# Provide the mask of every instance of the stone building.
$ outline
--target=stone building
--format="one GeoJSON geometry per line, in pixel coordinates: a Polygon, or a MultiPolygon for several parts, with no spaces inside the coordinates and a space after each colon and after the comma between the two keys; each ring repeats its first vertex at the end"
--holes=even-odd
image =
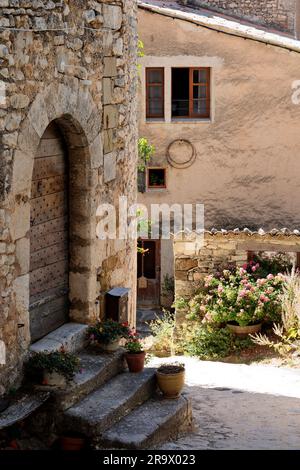
{"type": "MultiPolygon", "coordinates": [[[[184,6],[182,1],[150,1],[139,2],[139,35],[144,44],[140,89],[139,133],[155,146],[155,153],[146,169],[144,187],[138,196],[139,202],[149,208],[151,204],[204,204],[206,230],[233,230],[238,227],[242,230],[246,227],[255,233],[262,227],[267,234],[273,229],[288,228],[292,231],[300,227],[299,200],[300,109],[297,97],[299,82],[300,42],[290,37],[205,10],[184,6]]],[[[148,240],[146,248],[152,249],[153,255],[149,257],[143,275],[149,278],[148,286],[138,290],[141,302],[159,304],[161,291],[166,275],[174,276],[173,240],[148,240]]],[[[184,282],[187,273],[176,267],[176,281],[184,282]]],[[[293,237],[288,240],[289,245],[294,243],[293,237]]],[[[224,5],[230,2],[218,2],[224,5]]],[[[256,2],[247,2],[249,6],[256,2]]]]}
{"type": "Polygon", "coordinates": [[[236,18],[240,18],[266,27],[270,27],[297,37],[300,32],[300,5],[298,0],[233,0],[181,0],[182,4],[191,6],[208,8],[214,11],[227,14],[236,18]]]}
{"type": "Polygon", "coordinates": [[[119,195],[128,196],[130,203],[136,199],[136,109],[135,94],[137,73],[136,66],[136,0],[13,0],[0,0],[0,126],[1,130],[0,181],[0,394],[18,379],[23,358],[31,342],[45,335],[66,322],[87,324],[104,314],[101,301],[103,293],[114,287],[129,287],[128,318],[132,324],[135,320],[136,247],[133,241],[121,240],[101,240],[96,237],[97,207],[104,202],[118,206],[119,195]]]}

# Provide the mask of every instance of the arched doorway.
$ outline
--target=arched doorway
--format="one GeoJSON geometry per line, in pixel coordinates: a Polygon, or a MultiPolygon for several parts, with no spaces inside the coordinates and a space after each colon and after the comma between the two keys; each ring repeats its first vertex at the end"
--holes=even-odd
{"type": "Polygon", "coordinates": [[[31,341],[34,342],[68,321],[69,301],[69,223],[68,158],[66,144],[57,124],[52,122],[42,136],[34,161],[31,191],[30,226],[30,323],[31,341]]]}

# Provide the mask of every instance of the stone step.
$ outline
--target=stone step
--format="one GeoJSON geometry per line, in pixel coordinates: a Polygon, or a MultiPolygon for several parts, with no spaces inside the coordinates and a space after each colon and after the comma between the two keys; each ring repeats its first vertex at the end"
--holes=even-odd
{"type": "Polygon", "coordinates": [[[36,352],[46,352],[44,351],[52,352],[60,350],[63,347],[67,351],[73,353],[82,350],[86,346],[87,342],[87,333],[88,325],[73,323],[66,323],[59,328],[50,333],[46,336],[40,340],[32,344],[29,351],[36,352]]]}
{"type": "Polygon", "coordinates": [[[191,402],[186,396],[182,395],[179,399],[174,400],[159,398],[154,398],[147,401],[110,428],[98,439],[95,442],[96,447],[108,448],[144,449],[157,446],[157,445],[170,439],[175,439],[190,427],[192,422],[192,415],[191,402]]]}
{"type": "Polygon", "coordinates": [[[66,431],[71,430],[75,430],[89,436],[100,436],[101,434],[134,408],[145,401],[152,396],[156,388],[155,369],[147,368],[143,372],[136,374],[128,372],[124,372],[119,375],[105,384],[97,390],[91,393],[81,401],[64,412],[59,427],[66,431]]]}
{"type": "Polygon", "coordinates": [[[120,348],[117,352],[110,354],[106,354],[90,349],[89,351],[85,351],[78,355],[80,362],[81,372],[76,374],[72,382],[68,385],[66,389],[57,389],[53,391],[52,398],[52,403],[54,400],[55,409],[64,410],[69,408],[80,400],[124,370],[125,366],[124,359],[124,350],[120,348]]]}
{"type": "Polygon", "coordinates": [[[0,430],[13,426],[17,423],[22,421],[27,418],[37,410],[48,400],[50,396],[50,392],[44,391],[39,391],[34,393],[20,392],[14,400],[12,400],[8,407],[4,411],[0,413],[0,430]]]}

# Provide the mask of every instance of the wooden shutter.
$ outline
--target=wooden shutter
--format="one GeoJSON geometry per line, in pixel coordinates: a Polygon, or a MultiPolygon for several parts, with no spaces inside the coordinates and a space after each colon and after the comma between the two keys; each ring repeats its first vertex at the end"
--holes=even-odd
{"type": "Polygon", "coordinates": [[[146,68],[146,118],[164,118],[164,68],[146,68]]]}
{"type": "Polygon", "coordinates": [[[210,118],[210,68],[200,67],[202,68],[190,68],[189,77],[189,117],[202,118],[210,118]]]}

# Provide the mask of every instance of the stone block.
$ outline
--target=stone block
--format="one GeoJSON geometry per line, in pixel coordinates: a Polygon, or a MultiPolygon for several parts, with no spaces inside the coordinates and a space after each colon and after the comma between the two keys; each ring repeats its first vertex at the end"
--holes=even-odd
{"type": "Polygon", "coordinates": [[[106,154],[112,152],[114,148],[113,139],[113,129],[103,130],[103,150],[104,154],[106,154]]]}
{"type": "Polygon", "coordinates": [[[19,315],[22,315],[29,310],[29,274],[25,274],[27,275],[20,276],[15,279],[13,285],[14,290],[15,294],[16,304],[16,309],[19,315]]]}
{"type": "Polygon", "coordinates": [[[30,229],[30,202],[16,204],[13,212],[11,218],[10,230],[11,236],[13,241],[26,237],[30,229]]]}
{"type": "Polygon", "coordinates": [[[29,270],[30,260],[30,242],[29,238],[23,238],[16,241],[16,261],[19,266],[20,271],[20,275],[28,274],[29,270]]]}
{"type": "Polygon", "coordinates": [[[118,110],[117,106],[113,105],[106,105],[108,106],[104,106],[104,111],[103,115],[104,119],[104,129],[112,129],[117,127],[118,125],[118,110]]]}
{"type": "Polygon", "coordinates": [[[109,28],[113,30],[117,30],[121,28],[122,22],[122,11],[121,7],[114,5],[110,5],[104,4],[103,7],[103,24],[105,28],[109,28]]]}
{"type": "Polygon", "coordinates": [[[104,57],[104,77],[113,77],[117,76],[117,62],[115,57],[104,57]]]}
{"type": "Polygon", "coordinates": [[[109,78],[104,78],[103,81],[103,101],[104,105],[110,104],[112,103],[113,95],[113,91],[112,80],[109,78]]]}
{"type": "Polygon", "coordinates": [[[101,135],[99,134],[92,144],[91,144],[89,148],[91,157],[91,166],[94,170],[103,166],[103,145],[101,135]]]}
{"type": "Polygon", "coordinates": [[[114,152],[107,154],[104,155],[104,182],[107,183],[115,179],[116,177],[116,154],[117,153],[114,152]]]}

